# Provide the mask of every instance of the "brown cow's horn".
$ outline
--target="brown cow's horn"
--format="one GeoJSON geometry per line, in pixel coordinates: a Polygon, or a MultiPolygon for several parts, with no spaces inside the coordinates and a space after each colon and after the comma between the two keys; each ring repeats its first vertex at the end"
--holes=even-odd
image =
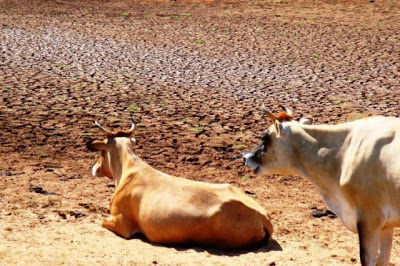
{"type": "Polygon", "coordinates": [[[277,120],[277,117],[268,110],[264,105],[263,103],[262,106],[263,107],[261,107],[264,112],[270,119],[274,121],[277,120]]]}
{"type": "Polygon", "coordinates": [[[279,105],[279,107],[283,109],[288,115],[293,116],[293,114],[292,110],[282,105],[279,105]]]}
{"type": "Polygon", "coordinates": [[[109,134],[111,134],[111,131],[108,130],[103,127],[96,121],[95,120],[95,125],[105,132],[109,134]]]}
{"type": "Polygon", "coordinates": [[[136,125],[135,122],[132,121],[132,124],[130,129],[128,130],[132,133],[134,130],[136,125]]]}
{"type": "Polygon", "coordinates": [[[130,115],[132,123],[131,128],[129,130],[132,134],[135,128],[136,124],[137,123],[135,123],[131,112],[130,115]]]}

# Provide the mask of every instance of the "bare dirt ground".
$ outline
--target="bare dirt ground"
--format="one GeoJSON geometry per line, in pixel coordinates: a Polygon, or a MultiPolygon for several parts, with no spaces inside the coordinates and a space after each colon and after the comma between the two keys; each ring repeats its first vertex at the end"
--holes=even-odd
{"type": "MultiPolygon", "coordinates": [[[[311,207],[326,208],[317,192],[307,180],[293,176],[255,176],[234,157],[253,147],[269,123],[259,110],[261,103],[276,111],[280,103],[292,107],[298,116],[311,115],[320,123],[337,123],[375,114],[400,116],[400,3],[396,1],[377,1],[374,5],[364,1],[270,1],[190,2],[88,1],[3,1],[0,7],[0,264],[137,265],[150,264],[173,265],[327,265],[359,264],[357,235],[347,231],[338,219],[311,217],[311,207]],[[93,123],[96,118],[105,126],[113,129],[130,127],[130,113],[138,123],[136,153],[155,168],[174,175],[216,183],[229,182],[251,193],[269,211],[274,227],[273,240],[266,246],[251,252],[226,252],[196,248],[165,247],[151,244],[141,237],[124,240],[100,227],[101,219],[107,215],[109,200],[114,190],[109,179],[91,177],[90,169],[98,155],[85,150],[87,140],[103,137],[93,123]]],[[[396,230],[391,262],[400,265],[400,233],[396,230]]]]}

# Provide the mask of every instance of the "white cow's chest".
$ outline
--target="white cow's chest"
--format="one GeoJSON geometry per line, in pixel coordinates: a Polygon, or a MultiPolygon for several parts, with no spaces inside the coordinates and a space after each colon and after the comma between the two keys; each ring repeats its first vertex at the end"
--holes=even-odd
{"type": "Polygon", "coordinates": [[[332,212],[334,212],[341,220],[346,228],[353,232],[357,233],[357,218],[355,210],[355,208],[352,208],[343,196],[337,189],[333,189],[329,194],[329,195],[321,192],[321,194],[325,202],[332,212]]]}

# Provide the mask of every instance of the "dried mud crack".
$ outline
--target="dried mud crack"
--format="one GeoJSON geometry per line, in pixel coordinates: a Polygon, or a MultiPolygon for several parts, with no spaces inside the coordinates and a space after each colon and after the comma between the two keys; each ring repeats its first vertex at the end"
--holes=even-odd
{"type": "MultiPolygon", "coordinates": [[[[238,265],[299,264],[358,264],[357,236],[347,231],[338,219],[310,217],[310,207],[320,210],[326,209],[315,189],[306,180],[293,176],[268,175],[255,177],[251,171],[243,166],[240,154],[254,146],[269,124],[259,109],[262,103],[276,111],[280,103],[292,107],[297,117],[313,116],[317,123],[338,123],[377,114],[400,116],[400,4],[392,1],[377,1],[372,5],[365,1],[330,1],[326,3],[287,1],[196,2],[100,1],[36,1],[28,5],[17,1],[2,1],[0,5],[0,204],[0,264],[30,263],[73,264],[152,264],[234,264],[238,265]],[[103,136],[94,125],[94,119],[112,129],[129,127],[132,115],[137,124],[135,153],[160,171],[197,180],[219,183],[227,182],[240,187],[264,206],[270,214],[274,225],[274,241],[257,251],[248,253],[234,253],[204,250],[197,248],[182,249],[152,245],[140,239],[125,241],[100,227],[101,219],[108,214],[109,200],[115,189],[107,178],[92,178],[89,173],[96,156],[85,149],[85,142],[103,136]]],[[[397,230],[393,245],[392,263],[400,264],[400,239],[397,230]]]]}

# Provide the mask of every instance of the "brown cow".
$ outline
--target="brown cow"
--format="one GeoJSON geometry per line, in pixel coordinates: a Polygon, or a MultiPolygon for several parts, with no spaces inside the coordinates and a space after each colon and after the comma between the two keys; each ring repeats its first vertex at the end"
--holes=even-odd
{"type": "Polygon", "coordinates": [[[255,248],[270,238],[273,232],[271,223],[264,209],[255,201],[240,190],[228,184],[213,184],[194,181],[169,175],[154,169],[134,154],[135,139],[131,137],[135,127],[133,122],[130,130],[111,132],[103,128],[96,121],[96,125],[106,132],[106,139],[102,141],[98,140],[88,143],[88,148],[95,151],[101,151],[101,156],[93,167],[93,176],[106,176],[115,180],[116,190],[112,198],[110,205],[111,216],[103,220],[102,226],[125,238],[130,238],[133,234],[141,232],[151,241],[156,243],[186,245],[196,245],[224,249],[255,248]]]}

